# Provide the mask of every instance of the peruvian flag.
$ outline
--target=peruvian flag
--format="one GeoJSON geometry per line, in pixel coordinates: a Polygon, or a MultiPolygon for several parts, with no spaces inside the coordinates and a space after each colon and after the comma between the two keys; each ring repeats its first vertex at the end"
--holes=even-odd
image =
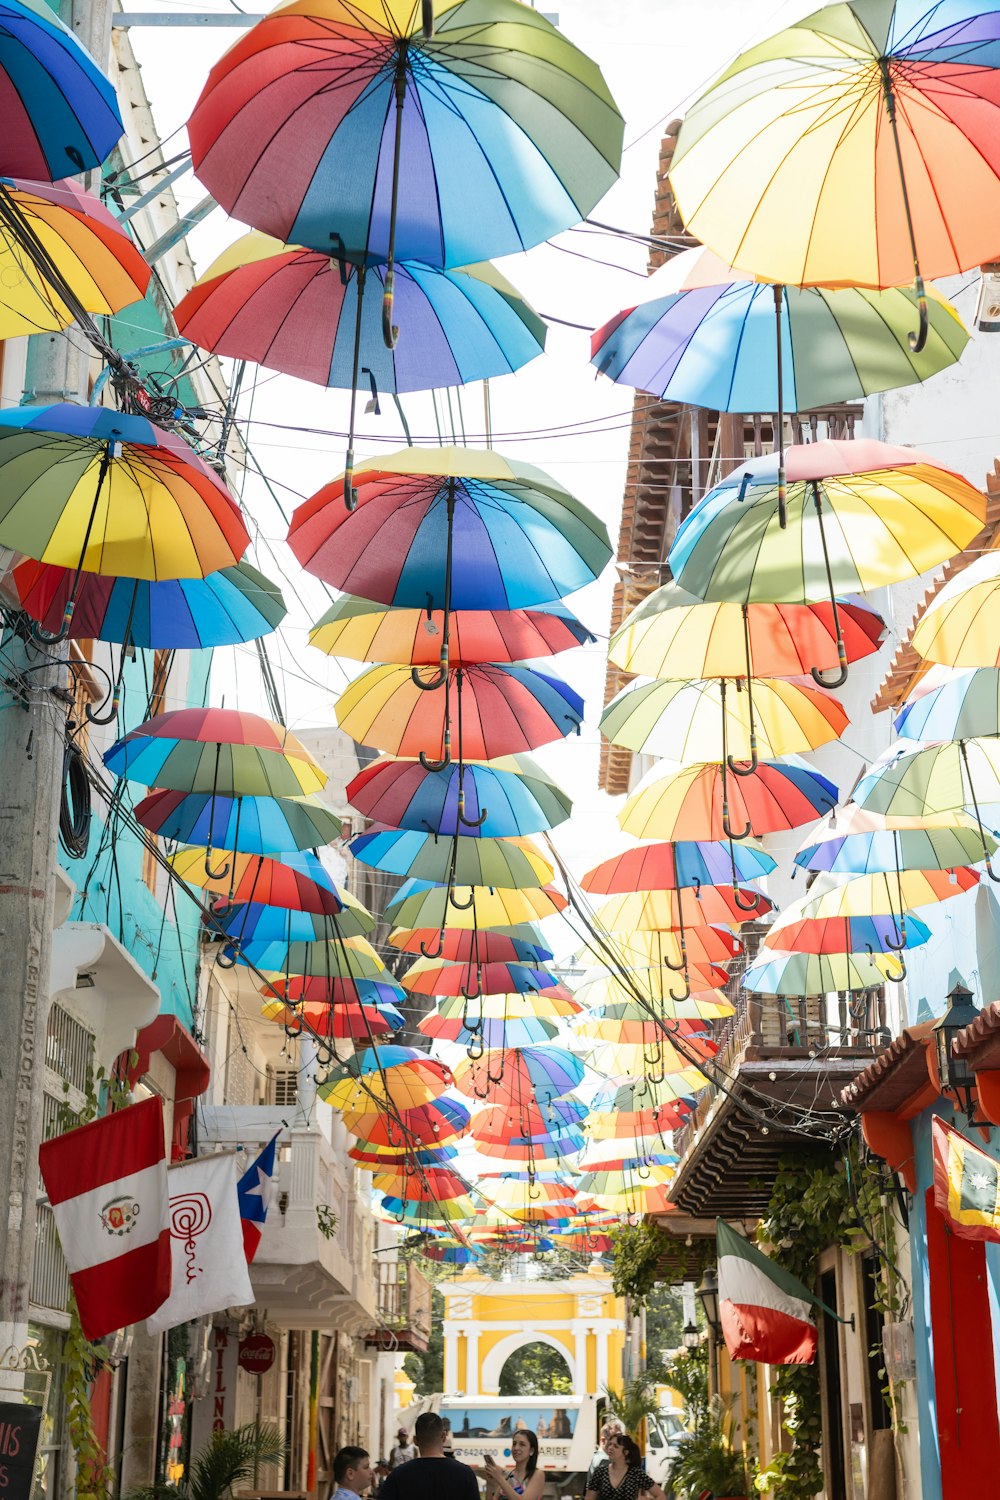
{"type": "Polygon", "coordinates": [[[85,1337],[94,1340],[151,1315],[170,1295],[171,1258],[163,1104],[156,1096],[43,1143],[39,1153],[39,1166],[69,1270],[85,1337]]]}
{"type": "Polygon", "coordinates": [[[727,1351],[732,1360],[751,1360],[768,1364],[811,1364],[816,1354],[817,1336],[811,1310],[816,1300],[805,1285],[749,1243],[721,1219],[717,1220],[719,1315],[727,1351]]]}
{"type": "Polygon", "coordinates": [[[272,1196],[275,1170],[276,1144],[280,1130],[264,1147],[239,1180],[237,1186],[237,1191],[242,1228],[244,1250],[247,1263],[252,1262],[259,1246],[269,1204],[272,1196]]]}

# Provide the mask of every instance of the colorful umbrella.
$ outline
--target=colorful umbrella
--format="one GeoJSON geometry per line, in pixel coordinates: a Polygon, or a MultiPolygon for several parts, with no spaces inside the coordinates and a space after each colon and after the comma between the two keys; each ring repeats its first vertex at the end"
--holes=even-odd
{"type": "Polygon", "coordinates": [[[1000,666],[1000,552],[990,551],[974,560],[941,588],[922,612],[913,631],[911,642],[913,649],[928,660],[963,669],[1000,666]]]}
{"type": "Polygon", "coordinates": [[[265,1002],[260,1012],[263,1018],[282,1026],[287,1033],[294,1035],[307,1031],[323,1039],[364,1041],[389,1032],[401,1030],[406,1025],[405,1016],[393,1006],[346,1003],[327,1004],[316,1002],[309,1002],[293,1007],[274,999],[265,1002]]]}
{"type": "Polygon", "coordinates": [[[996,852],[998,841],[980,830],[973,820],[954,812],[939,816],[938,820],[887,820],[852,803],[830,815],[808,834],[794,860],[799,867],[841,875],[863,875],[883,870],[922,869],[953,870],[976,862],[996,852]]]}
{"type": "Polygon", "coordinates": [[[641,967],[682,967],[686,959],[696,965],[726,964],[743,951],[741,942],[729,928],[707,924],[676,931],[661,929],[642,929],[631,924],[617,929],[616,945],[620,953],[626,956],[629,964],[641,967]]]}
{"type": "Polygon", "coordinates": [[[521,1222],[532,1223],[564,1218],[577,1208],[575,1185],[556,1174],[542,1173],[510,1173],[498,1178],[480,1177],[477,1185],[488,1201],[521,1222]]]}
{"type": "Polygon", "coordinates": [[[444,693],[426,692],[427,684],[414,680],[410,668],[391,665],[374,666],[356,678],[334,703],[339,728],[359,742],[406,756],[417,755],[425,769],[445,769],[452,762],[452,725],[457,758],[489,759],[529,750],[578,730],[583,717],[583,701],[562,681],[521,665],[496,666],[485,664],[451,669],[444,693]]]}
{"type": "Polygon", "coordinates": [[[385,966],[372,945],[362,936],[286,942],[282,940],[247,941],[240,946],[237,960],[258,970],[312,977],[324,980],[345,979],[376,979],[384,973],[385,966]]]}
{"type": "MultiPolygon", "coordinates": [[[[910,909],[938,903],[960,894],[978,884],[980,876],[968,867],[951,871],[923,870],[886,871],[859,876],[841,882],[830,876],[820,875],[801,905],[802,916],[818,918],[841,917],[866,917],[876,914],[900,915],[910,909]]],[[[777,925],[787,919],[787,907],[777,925]]]]}
{"type": "Polygon", "coordinates": [[[673,1034],[677,1021],[686,1020],[696,1023],[733,1013],[733,1006],[720,995],[703,1006],[700,1014],[692,1008],[681,1015],[655,1003],[650,1004],[628,999],[591,1008],[571,1021],[572,1029],[577,1034],[597,1041],[647,1047],[673,1034]]]}
{"type": "Polygon", "coordinates": [[[325,786],[328,777],[310,753],[284,726],[254,714],[218,708],[186,708],[157,715],[130,731],[106,752],[103,760],[112,773],[162,789],[227,796],[298,796],[315,792],[325,786]]]}
{"type": "Polygon", "coordinates": [[[695,889],[705,886],[737,885],[739,881],[764,877],[776,868],[776,862],[760,845],[750,840],[735,846],[705,841],[640,845],[604,861],[585,874],[580,881],[582,890],[593,895],[627,894],[633,891],[695,889]]]}
{"type": "MultiPolygon", "coordinates": [[[[453,1037],[449,1035],[447,1039],[478,1053],[486,1048],[493,1049],[518,1048],[549,1042],[559,1034],[559,1026],[543,1017],[505,1018],[471,1018],[468,1026],[460,1027],[453,1037]]],[[[432,1023],[432,1017],[424,1017],[418,1028],[430,1037],[444,1035],[427,1021],[432,1023]]]]}
{"type": "Polygon", "coordinates": [[[751,776],[726,779],[722,765],[710,764],[649,776],[629,795],[618,816],[623,830],[639,838],[656,838],[670,840],[715,840],[756,836],[790,829],[814,820],[837,805],[838,789],[825,778],[801,765],[760,763],[751,776]]]}
{"type": "Polygon", "coordinates": [[[722,991],[708,991],[693,995],[682,1002],[674,1002],[651,993],[644,976],[655,971],[634,970],[629,972],[629,979],[643,999],[637,999],[634,991],[609,970],[594,969],[588,971],[576,990],[576,997],[587,1007],[574,1023],[581,1034],[599,1037],[605,1040],[636,1040],[622,1034],[617,1028],[635,1022],[658,1025],[660,1020],[694,1019],[703,1020],[731,1014],[733,1007],[722,991]]]}
{"type": "Polygon", "coordinates": [[[897,734],[903,739],[929,742],[1000,736],[1000,667],[982,667],[948,679],[939,686],[906,703],[894,722],[897,734]]]}
{"type": "Polygon", "coordinates": [[[507,839],[475,838],[436,835],[375,825],[353,839],[348,846],[353,857],[362,863],[392,873],[430,881],[511,888],[526,888],[544,885],[553,879],[554,869],[530,840],[518,837],[507,839]]]}
{"type": "Polygon", "coordinates": [[[979,0],[956,0],[947,6],[910,0],[872,6],[869,0],[850,0],[820,10],[744,52],[686,112],[669,172],[677,204],[688,231],[722,257],[769,279],[796,284],[894,286],[915,278],[921,326],[911,345],[918,353],[927,338],[927,310],[922,275],[935,278],[977,266],[996,252],[992,222],[1000,207],[1000,153],[997,126],[994,7],[979,0]]]}
{"type": "MultiPolygon", "coordinates": [[[[446,1202],[468,1198],[469,1185],[454,1169],[446,1166],[424,1166],[411,1159],[404,1168],[398,1169],[386,1166],[385,1170],[377,1170],[373,1176],[372,1186],[374,1190],[402,1196],[409,1202],[446,1202]]],[[[468,1208],[469,1213],[474,1210],[470,1201],[468,1208]]]]}
{"type": "Polygon", "coordinates": [[[758,756],[775,759],[787,754],[815,749],[840,737],[849,720],[840,703],[821,691],[778,679],[759,679],[753,683],[722,678],[712,680],[631,682],[612,698],[601,715],[600,728],[606,738],[637,753],[666,756],[677,765],[724,761],[732,770],[738,760],[756,768],[758,756]]]}
{"type": "Polygon", "coordinates": [[[419,958],[401,978],[402,986],[410,993],[447,997],[463,996],[466,1000],[489,996],[505,996],[554,991],[562,995],[558,976],[538,966],[514,963],[475,963],[448,964],[436,959],[419,958]]]}
{"type": "Polygon", "coordinates": [[[902,750],[897,746],[883,759],[875,763],[854,788],[852,798],[862,808],[887,818],[922,818],[972,809],[977,826],[984,834],[983,857],[988,853],[979,807],[982,803],[1000,803],[1000,743],[992,739],[979,739],[902,750]]]}
{"type": "MultiPolygon", "coordinates": [[[[58,404],[38,407],[24,406],[0,411],[0,543],[44,563],[112,576],[147,579],[200,577],[238,562],[250,541],[238,506],[217,475],[179,436],[157,428],[145,418],[99,407],[58,404]]],[[[68,630],[76,591],[71,589],[64,629],[68,630]]]]}
{"type": "Polygon", "coordinates": [[[435,1146],[448,1144],[464,1135],[468,1130],[471,1116],[468,1107],[461,1101],[449,1095],[440,1095],[417,1106],[398,1109],[398,1118],[376,1108],[376,1101],[366,1096],[359,1101],[359,1106],[342,1110],[343,1123],[348,1131],[366,1141],[399,1149],[415,1145],[435,1146]]]}
{"type": "Polygon", "coordinates": [[[278,999],[291,1008],[302,1009],[304,1015],[314,1007],[319,1011],[356,1005],[375,1006],[385,1009],[405,1000],[405,991],[384,971],[377,979],[329,978],[318,976],[274,975],[259,988],[259,993],[269,1000],[278,999]]]}
{"type": "MultiPolygon", "coordinates": [[[[610,640],[609,659],[629,672],[660,679],[766,677],[796,677],[808,674],[812,664],[822,669],[838,666],[837,625],[830,600],[804,604],[705,604],[671,582],[655,590],[626,618],[610,640]]],[[[837,616],[849,663],[878,651],[884,631],[884,621],[875,611],[856,601],[837,599],[837,616]]]]}
{"type": "Polygon", "coordinates": [[[915,918],[907,918],[904,924],[893,915],[810,917],[801,915],[796,902],[796,912],[783,918],[768,933],[768,948],[816,954],[895,952],[925,944],[930,939],[930,928],[915,918]]]}
{"type": "Polygon", "coordinates": [[[831,403],[862,400],[865,396],[923,381],[958,360],[970,337],[954,308],[934,290],[929,295],[929,337],[921,353],[913,352],[907,337],[919,314],[917,295],[909,289],[872,290],[854,286],[835,289],[764,284],[729,267],[702,246],[676,254],[649,277],[638,306],[623,310],[591,336],[591,362],[611,379],[666,401],[688,403],[718,411],[805,411],[831,403]]]}
{"type": "Polygon", "coordinates": [[[0,154],[0,174],[54,182],[100,166],[121,137],[124,129],[113,86],[74,34],[43,0],[4,0],[0,7],[0,111],[6,124],[0,154]]]}
{"type": "Polygon", "coordinates": [[[64,328],[72,322],[76,312],[63,301],[64,290],[85,313],[111,315],[144,297],[151,276],[149,267],[125,231],[96,197],[69,180],[55,184],[20,180],[0,182],[0,338],[4,339],[64,328]]]}
{"type": "Polygon", "coordinates": [[[670,1036],[659,1034],[646,1042],[592,1043],[591,1065],[600,1076],[641,1076],[645,1073],[653,1073],[657,1076],[678,1075],[685,1079],[685,1092],[692,1092],[706,1085],[696,1065],[709,1060],[717,1050],[716,1044],[707,1036],[701,1022],[670,1022],[670,1036]],[[682,1033],[679,1028],[686,1025],[698,1027],[696,1034],[682,1033]]]}
{"type": "Polygon", "coordinates": [[[475,1201],[470,1197],[442,1202],[423,1202],[406,1200],[396,1196],[384,1196],[373,1201],[374,1212],[388,1222],[415,1228],[433,1227],[470,1218],[475,1214],[475,1201]]]}
{"type": "Polygon", "coordinates": [[[435,610],[511,610],[554,602],[595,580],[612,557],[607,529],[597,517],[539,468],[507,459],[493,449],[442,448],[413,448],[368,462],[320,490],[294,511],[288,537],[293,553],[307,570],[341,590],[389,605],[435,610]],[[353,486],[353,509],[344,510],[345,491],[353,486]]]}
{"type": "Polygon", "coordinates": [[[384,916],[400,927],[483,929],[509,926],[542,919],[564,909],[567,904],[565,897],[551,888],[511,890],[501,888],[433,886],[422,888],[419,883],[408,881],[386,906],[384,916]]]}
{"type": "MultiPolygon", "coordinates": [[[[336,601],[310,632],[310,643],[328,654],[366,662],[381,662],[433,667],[439,664],[441,638],[445,623],[442,610],[392,608],[347,594],[336,601]]],[[[503,664],[547,657],[596,639],[567,608],[554,604],[543,610],[456,610],[450,616],[450,663],[456,666],[481,662],[503,664]]]]}
{"type": "MultiPolygon", "coordinates": [[[[554,956],[543,944],[541,930],[535,925],[526,923],[507,929],[461,929],[446,927],[442,936],[440,958],[455,963],[509,963],[543,964],[554,956]]],[[[437,936],[436,929],[408,929],[396,928],[391,931],[387,940],[390,945],[415,954],[437,936]]]]}
{"type": "Polygon", "coordinates": [[[345,891],[342,897],[344,906],[336,915],[317,914],[254,902],[235,906],[225,913],[214,915],[208,925],[227,934],[233,947],[260,950],[284,945],[288,950],[296,943],[309,943],[370,935],[375,929],[375,919],[360,902],[345,891]]]}
{"type": "Polygon", "coordinates": [[[205,872],[206,849],[193,848],[179,851],[168,858],[177,877],[221,896],[224,901],[215,904],[215,909],[224,911],[233,903],[255,902],[274,907],[326,915],[337,915],[343,908],[343,901],[331,877],[316,854],[309,852],[286,852],[279,861],[262,855],[229,853],[230,871],[226,879],[213,878],[205,872]]]}
{"type": "Polygon", "coordinates": [[[879,988],[889,979],[902,977],[902,966],[894,956],[859,953],[813,954],[784,952],[764,946],[757,961],[748,967],[740,978],[744,988],[756,994],[783,996],[807,996],[879,988]]]}
{"type": "Polygon", "coordinates": [[[237,240],[208,267],[174,309],[178,331],[204,350],[261,365],[323,386],[354,389],[362,368],[377,392],[416,392],[509,374],[543,352],[547,327],[497,269],[488,263],[446,271],[412,261],[397,264],[394,280],[395,307],[408,338],[388,349],[382,337],[381,308],[388,272],[384,265],[358,266],[331,258],[330,245],[322,252],[285,244],[267,235],[253,231],[237,240]]]}
{"type": "Polygon", "coordinates": [[[469,1097],[517,1105],[522,1101],[533,1102],[542,1107],[568,1093],[583,1080],[585,1070],[582,1062],[565,1048],[547,1045],[516,1049],[488,1050],[480,1057],[463,1059],[456,1067],[454,1079],[456,1088],[469,1097]]]}
{"type": "Polygon", "coordinates": [[[474,0],[439,0],[420,9],[409,0],[299,0],[272,13],[241,38],[212,69],[188,125],[195,171],[218,202],[244,223],[329,254],[332,241],[376,260],[417,259],[436,266],[460,266],[537,244],[584,218],[616,180],[624,124],[596,66],[565,39],[546,18],[508,0],[492,0],[488,11],[474,0]]]}
{"type": "MultiPolygon", "coordinates": [[[[212,848],[255,854],[278,854],[287,851],[314,849],[337,840],[342,834],[342,822],[315,797],[232,797],[159,790],[142,799],[134,808],[135,819],[150,831],[167,840],[207,846],[206,861],[212,848]]],[[[227,870],[211,878],[222,880],[229,874],[227,870]]]]}
{"type": "Polygon", "coordinates": [[[787,490],[780,486],[776,453],[749,460],[731,473],[695,506],[677,532],[667,561],[679,586],[711,602],[805,602],[829,598],[838,630],[839,677],[824,685],[836,687],[846,678],[848,664],[836,600],[839,594],[867,590],[916,576],[964,549],[985,524],[985,497],[962,478],[912,450],[864,439],[846,442],[825,441],[790,447],[787,454],[787,490]]]}
{"type": "Polygon", "coordinates": [[[473,1115],[470,1135],[478,1144],[492,1151],[507,1142],[541,1144],[577,1129],[588,1114],[585,1106],[573,1097],[548,1097],[542,1103],[529,1096],[522,1099],[490,1104],[473,1115]]]}
{"type": "MultiPolygon", "coordinates": [[[[448,1028],[454,1025],[474,1024],[480,1017],[492,1019],[540,1017],[546,1019],[559,1019],[579,1013],[583,1006],[568,992],[561,990],[552,992],[522,994],[509,992],[484,995],[476,998],[475,1006],[470,1006],[464,997],[459,995],[439,997],[434,1013],[436,1032],[427,1032],[452,1040],[448,1028]]],[[[424,1021],[430,1021],[432,1017],[424,1017],[424,1021]]]]}
{"type": "MultiPolygon", "coordinates": [[[[276,629],[287,611],[279,588],[245,561],[202,578],[155,581],[84,573],[79,580],[69,634],[73,639],[95,639],[147,649],[197,649],[249,642],[276,629]]],[[[25,560],[13,568],[7,579],[23,608],[49,631],[57,630],[63,619],[73,586],[74,570],[25,560]]]]}
{"type": "Polygon", "coordinates": [[[427,1105],[445,1092],[451,1081],[451,1074],[448,1068],[417,1049],[394,1045],[366,1049],[329,1074],[318,1086],[319,1096],[332,1107],[343,1112],[355,1113],[366,1107],[389,1104],[397,1111],[407,1111],[427,1105]]]}
{"type": "Polygon", "coordinates": [[[659,929],[682,929],[688,932],[706,924],[728,926],[737,928],[752,917],[756,920],[772,909],[773,903],[760,893],[748,888],[718,886],[703,886],[696,889],[687,888],[677,891],[647,888],[615,894],[597,905],[596,913],[601,925],[613,932],[659,929]]]}
{"type": "Polygon", "coordinates": [[[571,800],[553,783],[539,765],[527,755],[502,758],[490,764],[462,761],[439,772],[426,770],[417,760],[399,760],[383,756],[362,770],[347,786],[347,798],[358,811],[374,821],[424,832],[489,837],[541,832],[566,820],[571,810],[571,800]]]}
{"type": "Polygon", "coordinates": [[[637,1079],[609,1078],[593,1097],[588,1121],[593,1119],[596,1112],[606,1112],[621,1113],[653,1111],[685,1111],[687,1106],[674,1078],[654,1079],[644,1077],[637,1079]]]}

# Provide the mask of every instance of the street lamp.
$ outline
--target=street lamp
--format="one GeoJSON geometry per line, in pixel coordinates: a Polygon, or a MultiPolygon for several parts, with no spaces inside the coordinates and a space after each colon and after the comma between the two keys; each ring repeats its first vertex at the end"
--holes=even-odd
{"type": "Polygon", "coordinates": [[[697,1326],[693,1323],[689,1323],[684,1328],[682,1332],[682,1338],[683,1346],[690,1351],[700,1346],[701,1339],[701,1334],[697,1326]]]}
{"type": "Polygon", "coordinates": [[[967,1061],[953,1054],[952,1045],[957,1035],[976,1020],[980,1012],[974,1001],[972,992],[959,981],[948,994],[949,1007],[933,1028],[938,1072],[942,1092],[952,1095],[958,1108],[965,1114],[970,1125],[990,1123],[975,1119],[975,1075],[967,1061]]]}
{"type": "Polygon", "coordinates": [[[714,1337],[718,1338],[721,1332],[721,1325],[719,1319],[719,1293],[717,1277],[714,1269],[706,1267],[700,1283],[696,1290],[696,1294],[702,1305],[707,1323],[714,1337]]]}

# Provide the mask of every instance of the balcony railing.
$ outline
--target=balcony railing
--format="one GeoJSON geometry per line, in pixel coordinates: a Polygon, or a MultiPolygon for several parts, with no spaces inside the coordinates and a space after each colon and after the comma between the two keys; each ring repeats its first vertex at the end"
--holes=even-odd
{"type": "Polygon", "coordinates": [[[379,1262],[375,1264],[377,1325],[368,1338],[369,1343],[401,1350],[422,1353],[426,1350],[432,1326],[432,1285],[418,1268],[408,1261],[395,1262],[379,1262]]]}

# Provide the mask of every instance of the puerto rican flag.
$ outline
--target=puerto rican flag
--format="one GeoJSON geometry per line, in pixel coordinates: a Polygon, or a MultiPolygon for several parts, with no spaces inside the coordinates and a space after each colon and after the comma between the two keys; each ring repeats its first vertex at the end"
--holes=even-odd
{"type": "Polygon", "coordinates": [[[39,1165],[67,1263],[85,1337],[92,1341],[149,1316],[168,1298],[171,1285],[171,1258],[163,1102],[156,1096],[52,1139],[40,1146],[39,1165]]]}
{"type": "Polygon", "coordinates": [[[252,1262],[259,1246],[269,1204],[271,1200],[275,1170],[276,1143],[281,1132],[277,1132],[248,1167],[239,1181],[237,1187],[245,1253],[247,1262],[252,1262]]]}
{"type": "Polygon", "coordinates": [[[816,1298],[802,1282],[776,1263],[719,1219],[717,1225],[719,1316],[727,1350],[732,1360],[751,1360],[768,1364],[810,1364],[816,1356],[817,1330],[812,1316],[816,1298]]]}

